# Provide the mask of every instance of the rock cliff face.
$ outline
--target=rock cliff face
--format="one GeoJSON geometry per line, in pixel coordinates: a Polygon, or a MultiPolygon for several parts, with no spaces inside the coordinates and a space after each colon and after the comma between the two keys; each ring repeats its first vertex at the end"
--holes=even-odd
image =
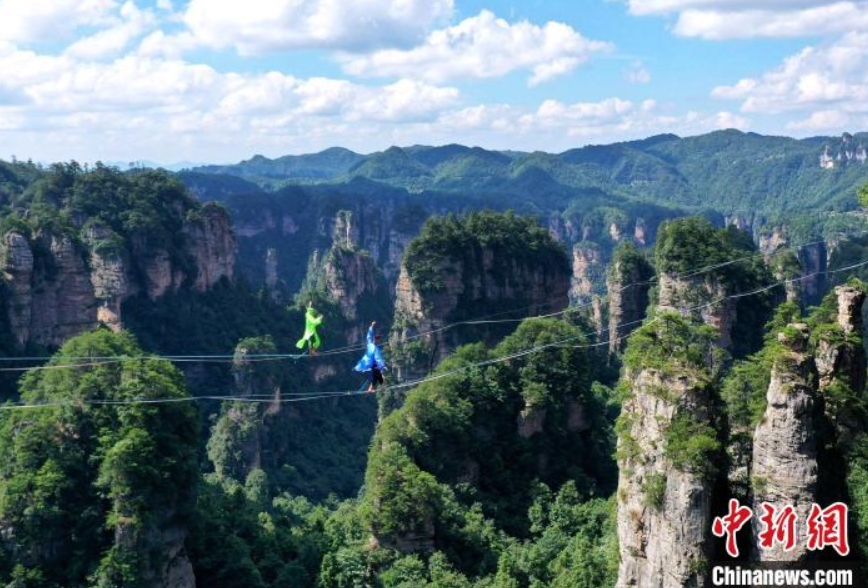
{"type": "Polygon", "coordinates": [[[794,254],[784,249],[791,244],[786,227],[777,226],[759,236],[759,250],[772,264],[777,279],[788,279],[797,278],[797,280],[786,285],[786,295],[788,300],[799,301],[804,305],[810,305],[818,302],[828,287],[826,271],[836,243],[818,240],[800,246],[794,254]],[[795,255],[795,259],[786,263],[792,269],[798,266],[798,271],[780,272],[775,267],[776,258],[778,262],[784,254],[787,258],[795,255]]]}
{"type": "MultiPolygon", "coordinates": [[[[483,248],[461,259],[447,257],[438,268],[438,274],[445,277],[442,288],[433,292],[422,291],[412,282],[407,266],[403,264],[396,288],[395,317],[389,343],[393,351],[400,350],[395,362],[399,378],[410,378],[425,373],[468,338],[470,331],[459,328],[440,330],[446,325],[460,320],[459,311],[469,312],[474,317],[503,310],[515,310],[507,315],[512,318],[552,313],[565,309],[568,303],[569,275],[566,267],[559,271],[531,265],[520,260],[496,255],[491,249],[483,248]]],[[[492,343],[501,333],[496,324],[471,326],[474,340],[487,340],[492,343]]]]}
{"type": "Polygon", "coordinates": [[[97,303],[84,261],[84,254],[68,236],[42,232],[30,240],[18,232],[5,234],[3,241],[2,272],[7,291],[6,310],[13,336],[19,347],[31,342],[42,345],[57,346],[66,339],[96,325],[97,303]]]}
{"type": "Polygon", "coordinates": [[[34,258],[31,247],[25,236],[15,232],[9,232],[3,238],[2,260],[3,264],[3,277],[7,287],[7,298],[6,302],[9,324],[17,344],[22,347],[30,338],[30,328],[32,312],[32,282],[34,258]]]}
{"type": "MultiPolygon", "coordinates": [[[[234,274],[235,256],[237,246],[236,239],[228,212],[221,207],[205,204],[196,218],[187,220],[182,229],[185,239],[185,251],[192,259],[195,265],[195,273],[194,288],[200,292],[207,291],[222,278],[232,279],[234,274]]],[[[172,285],[176,289],[182,284],[176,283],[172,285]]]]}
{"type": "Polygon", "coordinates": [[[632,393],[621,409],[624,426],[619,433],[618,450],[620,476],[618,490],[618,529],[620,560],[617,588],[699,588],[704,586],[703,570],[708,554],[712,487],[705,474],[680,467],[667,456],[668,430],[677,418],[689,419],[706,424],[710,418],[709,394],[705,383],[690,375],[663,372],[653,369],[644,369],[626,377],[632,393]]]}
{"type": "Polygon", "coordinates": [[[150,244],[144,236],[127,244],[108,228],[99,224],[90,225],[83,230],[80,241],[44,230],[30,237],[15,231],[7,233],[0,242],[0,272],[6,289],[5,310],[14,339],[21,348],[29,343],[49,347],[57,347],[66,339],[103,323],[114,329],[122,326],[121,306],[124,300],[143,292],[154,299],[188,284],[200,291],[208,290],[222,277],[232,278],[235,260],[235,238],[228,215],[222,208],[203,206],[198,217],[187,220],[183,227],[183,248],[179,255],[191,263],[175,259],[162,246],[150,244]]]}
{"type": "MultiPolygon", "coordinates": [[[[794,507],[799,524],[807,519],[812,503],[816,501],[818,464],[818,452],[815,422],[817,406],[817,373],[815,363],[808,350],[808,326],[803,324],[795,324],[777,336],[783,348],[774,364],[767,396],[766,411],[754,434],[751,483],[753,487],[755,506],[766,503],[778,509],[790,505],[794,507]]],[[[798,562],[806,557],[806,541],[798,540],[790,551],[776,542],[771,549],[761,549],[758,542],[762,524],[757,516],[751,520],[754,528],[754,557],[760,561],[798,562]]]]}
{"type": "Polygon", "coordinates": [[[646,315],[649,299],[650,281],[654,274],[653,269],[645,259],[637,255],[621,255],[617,251],[608,270],[606,284],[609,301],[608,340],[610,353],[622,352],[626,344],[626,336],[637,328],[646,315]]]}
{"type": "Polygon", "coordinates": [[[715,328],[718,334],[718,345],[727,350],[732,344],[732,330],[738,318],[736,300],[727,297],[730,291],[712,275],[685,277],[680,277],[662,271],[658,276],[658,311],[675,312],[702,322],[715,328]]]}
{"type": "MultiPolygon", "coordinates": [[[[826,390],[836,379],[845,380],[855,391],[864,389],[866,382],[866,358],[863,349],[844,344],[836,338],[822,337],[817,341],[816,362],[819,375],[819,389],[826,390]]],[[[861,336],[863,329],[862,309],[866,296],[861,290],[847,286],[840,286],[834,289],[837,300],[837,325],[844,340],[854,334],[861,336]]]]}
{"type": "Polygon", "coordinates": [[[326,256],[323,267],[326,290],[331,298],[337,302],[345,319],[349,323],[345,333],[347,344],[354,345],[364,340],[365,327],[373,320],[377,320],[382,324],[387,323],[391,315],[390,301],[385,278],[376,265],[371,255],[366,252],[335,245],[326,256]]]}
{"type": "Polygon", "coordinates": [[[385,276],[389,295],[393,296],[402,258],[407,244],[416,236],[425,218],[434,212],[409,201],[406,194],[400,195],[388,192],[375,198],[360,196],[358,192],[346,194],[289,195],[264,201],[248,208],[242,203],[235,204],[233,216],[238,237],[239,258],[238,271],[253,283],[263,283],[271,275],[284,284],[287,293],[296,293],[303,284],[308,274],[307,262],[316,251],[325,252],[335,245],[367,251],[385,276]],[[264,264],[268,249],[274,249],[278,262],[270,268],[264,264]]]}
{"type": "Polygon", "coordinates": [[[595,289],[601,284],[604,271],[604,262],[599,247],[593,243],[584,243],[573,246],[572,254],[572,267],[573,275],[570,288],[570,297],[574,300],[588,300],[595,289]]]}

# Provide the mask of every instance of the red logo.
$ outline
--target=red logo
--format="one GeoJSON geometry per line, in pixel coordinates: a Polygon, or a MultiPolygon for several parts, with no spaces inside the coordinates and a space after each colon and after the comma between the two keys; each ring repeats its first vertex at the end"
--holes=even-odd
{"type": "Polygon", "coordinates": [[[712,532],[715,536],[720,537],[726,536],[726,551],[733,558],[738,557],[739,553],[735,537],[736,533],[749,521],[753,514],[747,506],[740,506],[738,499],[730,499],[729,504],[729,511],[727,515],[722,517],[715,517],[712,527],[712,532]]]}
{"type": "Polygon", "coordinates": [[[840,502],[836,502],[824,509],[820,508],[817,504],[813,504],[807,520],[808,533],[808,550],[818,550],[829,546],[833,548],[842,556],[848,555],[849,551],[847,522],[848,518],[848,506],[840,502]]]}
{"type": "Polygon", "coordinates": [[[796,513],[794,507],[790,505],[785,506],[778,512],[774,506],[767,503],[761,503],[763,513],[759,518],[762,528],[758,535],[759,544],[762,549],[772,549],[776,543],[782,544],[785,551],[789,551],[794,548],[796,540],[796,513]]]}
{"type": "MultiPolygon", "coordinates": [[[[816,504],[812,505],[806,523],[807,549],[813,551],[831,547],[841,556],[847,556],[850,551],[848,540],[848,506],[837,501],[824,509],[816,504]]],[[[772,549],[777,545],[781,545],[785,551],[790,551],[795,547],[797,539],[797,513],[791,504],[779,508],[767,503],[761,503],[758,518],[761,526],[758,536],[759,547],[764,550],[772,549]]],[[[727,515],[714,518],[712,526],[713,535],[726,538],[725,548],[728,555],[734,558],[739,556],[736,535],[752,517],[754,513],[747,506],[741,506],[737,499],[730,499],[727,515]]]]}

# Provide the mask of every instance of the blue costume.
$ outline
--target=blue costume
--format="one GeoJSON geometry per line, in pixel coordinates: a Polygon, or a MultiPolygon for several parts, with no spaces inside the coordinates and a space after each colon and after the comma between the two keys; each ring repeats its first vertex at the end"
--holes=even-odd
{"type": "Polygon", "coordinates": [[[386,370],[386,365],[381,350],[376,343],[374,323],[367,330],[366,340],[367,344],[365,353],[353,369],[358,372],[370,372],[369,379],[369,386],[368,391],[373,392],[376,384],[380,384],[385,383],[381,373],[386,370]]]}

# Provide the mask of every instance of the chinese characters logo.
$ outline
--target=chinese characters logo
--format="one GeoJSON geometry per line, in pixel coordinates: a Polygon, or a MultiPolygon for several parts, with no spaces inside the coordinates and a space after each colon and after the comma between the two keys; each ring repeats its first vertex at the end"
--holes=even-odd
{"type": "MultiPolygon", "coordinates": [[[[848,506],[840,502],[836,502],[825,508],[813,503],[805,524],[807,544],[807,549],[813,551],[831,547],[841,556],[847,556],[850,551],[848,540],[848,506]]],[[[798,521],[795,508],[789,505],[779,508],[767,503],[759,503],[759,514],[760,530],[758,534],[759,546],[763,549],[772,549],[778,544],[787,552],[796,546],[798,521]]],[[[726,537],[725,550],[733,558],[738,557],[739,552],[736,540],[736,533],[755,516],[749,507],[743,506],[735,499],[730,499],[728,513],[723,516],[715,517],[712,526],[712,532],[716,537],[726,537]]]]}

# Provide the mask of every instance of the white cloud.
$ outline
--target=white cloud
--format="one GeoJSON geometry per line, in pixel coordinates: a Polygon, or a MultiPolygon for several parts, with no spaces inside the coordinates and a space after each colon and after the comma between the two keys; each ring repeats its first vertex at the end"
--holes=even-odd
{"type": "Polygon", "coordinates": [[[714,115],[714,123],[717,129],[732,129],[747,130],[750,126],[750,122],[746,117],[726,111],[722,111],[714,115]]]}
{"type": "Polygon", "coordinates": [[[775,113],[790,111],[829,110],[833,107],[844,110],[868,112],[868,33],[850,33],[834,43],[819,47],[808,47],[789,57],[778,67],[756,78],[745,78],[733,85],[716,87],[711,93],[715,98],[741,100],[742,112],[775,113]]]}
{"type": "Polygon", "coordinates": [[[186,31],[175,34],[167,34],[162,30],[155,30],[143,38],[137,49],[137,53],[143,56],[154,57],[159,57],[169,59],[178,59],[185,53],[197,47],[198,43],[193,35],[186,31]]]}
{"type": "Polygon", "coordinates": [[[648,84],[651,80],[651,75],[641,62],[634,62],[624,73],[624,78],[629,82],[633,84],[648,84]]]}
{"type": "Polygon", "coordinates": [[[117,55],[133,41],[155,26],[156,20],[151,12],[139,10],[132,1],[128,1],[121,7],[119,17],[107,27],[91,35],[78,40],[69,46],[65,52],[72,57],[82,59],[97,59],[117,55]]]}
{"type": "Polygon", "coordinates": [[[241,53],[246,55],[302,48],[318,48],[356,50],[387,46],[406,46],[419,40],[431,24],[449,17],[453,9],[453,0],[356,0],[352,2],[337,0],[250,0],[240,3],[205,0],[191,0],[184,14],[184,20],[192,33],[200,43],[213,47],[234,47],[241,53]]]}
{"type": "Polygon", "coordinates": [[[476,16],[468,18],[453,26],[430,33],[422,44],[409,50],[386,49],[359,56],[345,55],[342,59],[345,71],[358,76],[414,77],[436,83],[458,78],[486,78],[502,76],[516,70],[529,70],[531,74],[528,81],[532,86],[568,72],[591,58],[594,54],[612,49],[612,44],[587,39],[564,23],[550,22],[540,26],[524,21],[513,24],[496,17],[491,11],[483,10],[476,16]]]}
{"type": "Polygon", "coordinates": [[[297,142],[296,151],[314,136],[332,144],[363,138],[381,140],[385,127],[395,128],[433,122],[444,112],[460,104],[459,90],[405,79],[384,86],[356,84],[345,80],[321,78],[301,79],[275,71],[260,74],[224,73],[206,65],[133,53],[109,62],[74,58],[68,53],[48,57],[0,42],[0,128],[15,132],[15,149],[22,157],[93,160],[212,158],[221,149],[241,157],[270,148],[286,149],[287,142],[297,142]],[[198,154],[187,149],[205,150],[198,154]]]}
{"type": "MultiPolygon", "coordinates": [[[[852,115],[838,110],[824,110],[814,112],[808,117],[802,120],[792,122],[787,125],[788,129],[796,131],[824,132],[833,131],[839,132],[843,129],[852,128],[850,125],[854,122],[852,115]]],[[[867,117],[862,117],[863,120],[867,117]]]]}
{"type": "MultiPolygon", "coordinates": [[[[471,144],[473,138],[488,147],[556,152],[592,142],[608,143],[623,140],[636,139],[659,133],[695,134],[733,126],[744,128],[748,126],[745,119],[723,112],[708,116],[692,112],[673,114],[651,99],[635,102],[613,97],[601,101],[569,103],[553,100],[544,100],[534,111],[508,104],[483,104],[445,112],[431,128],[415,129],[417,133],[427,133],[432,139],[428,142],[454,142],[456,137],[462,137],[462,143],[471,144]]],[[[419,142],[418,136],[411,142],[419,142]]]]}
{"type": "Polygon", "coordinates": [[[117,9],[119,3],[114,0],[0,0],[0,40],[24,44],[48,39],[55,40],[69,39],[78,27],[106,25],[117,9]]]}
{"type": "Polygon", "coordinates": [[[820,34],[840,34],[848,31],[868,29],[868,0],[842,0],[830,2],[826,0],[771,0],[759,1],[737,0],[627,0],[631,13],[638,15],[665,14],[678,14],[673,30],[678,35],[714,39],[757,37],[779,37],[812,36],[820,34]]]}

